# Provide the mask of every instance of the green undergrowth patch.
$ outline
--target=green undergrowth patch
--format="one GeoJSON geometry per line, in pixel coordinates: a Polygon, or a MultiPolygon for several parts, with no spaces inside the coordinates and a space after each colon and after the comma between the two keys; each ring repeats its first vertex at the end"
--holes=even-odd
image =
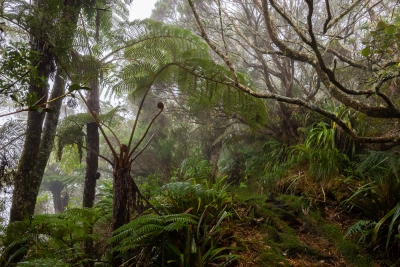
{"type": "Polygon", "coordinates": [[[316,204],[308,198],[303,196],[287,195],[280,195],[272,198],[265,195],[261,195],[248,188],[231,188],[230,191],[234,196],[237,210],[241,211],[240,216],[242,220],[262,234],[264,246],[259,252],[259,266],[293,266],[293,261],[301,260],[304,265],[304,259],[311,263],[317,263],[321,261],[328,262],[337,262],[344,259],[346,266],[374,266],[371,258],[355,243],[352,240],[343,238],[343,230],[336,224],[332,222],[328,222],[322,217],[324,205],[316,204]],[[317,243],[313,242],[315,238],[320,239],[329,247],[324,249],[317,243]],[[307,240],[306,244],[301,240],[307,240]],[[331,256],[331,251],[335,254],[331,256]]]}
{"type": "Polygon", "coordinates": [[[323,237],[334,243],[337,250],[345,259],[347,261],[355,266],[360,267],[367,267],[373,266],[372,258],[365,254],[365,252],[355,243],[351,240],[344,238],[342,231],[336,224],[323,222],[325,221],[323,219],[318,212],[312,212],[311,216],[314,222],[313,223],[317,232],[323,237]]]}
{"type": "Polygon", "coordinates": [[[243,220],[247,220],[249,224],[251,224],[264,236],[263,241],[267,249],[260,250],[259,262],[260,266],[292,266],[287,258],[295,257],[300,254],[305,254],[315,259],[322,259],[325,257],[317,251],[301,242],[297,236],[296,231],[303,223],[304,215],[302,212],[304,205],[302,199],[298,197],[289,195],[284,195],[280,196],[275,199],[271,199],[264,195],[257,194],[247,188],[236,188],[232,190],[238,202],[238,207],[244,208],[243,220]]]}

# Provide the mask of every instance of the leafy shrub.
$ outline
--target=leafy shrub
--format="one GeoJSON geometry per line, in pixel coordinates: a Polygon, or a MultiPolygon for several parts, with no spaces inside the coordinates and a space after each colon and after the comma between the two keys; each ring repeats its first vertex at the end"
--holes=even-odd
{"type": "Polygon", "coordinates": [[[400,249],[399,240],[398,229],[400,229],[400,178],[398,175],[398,168],[400,161],[400,157],[388,152],[383,152],[370,151],[358,157],[359,159],[355,173],[360,175],[364,180],[365,184],[356,191],[346,202],[351,204],[360,209],[366,218],[358,222],[349,228],[347,235],[356,234],[361,235],[360,242],[366,243],[376,251],[386,252],[390,256],[397,255],[400,249]]]}
{"type": "Polygon", "coordinates": [[[291,147],[292,151],[290,157],[292,163],[300,167],[307,163],[308,167],[308,174],[313,178],[319,181],[331,178],[340,174],[342,170],[346,169],[349,164],[349,160],[348,156],[340,151],[335,144],[336,132],[336,128],[330,127],[324,123],[321,122],[314,125],[303,144],[298,145],[291,147]]]}

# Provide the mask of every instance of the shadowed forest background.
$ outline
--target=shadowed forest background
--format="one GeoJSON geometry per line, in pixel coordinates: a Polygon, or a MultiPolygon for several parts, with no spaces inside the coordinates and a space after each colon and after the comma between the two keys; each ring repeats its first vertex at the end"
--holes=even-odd
{"type": "Polygon", "coordinates": [[[129,10],[135,6],[127,0],[58,0],[14,1],[0,0],[0,266],[228,266],[398,266],[400,262],[400,127],[400,3],[395,0],[294,0],[157,0],[150,19],[129,21],[129,10]]]}

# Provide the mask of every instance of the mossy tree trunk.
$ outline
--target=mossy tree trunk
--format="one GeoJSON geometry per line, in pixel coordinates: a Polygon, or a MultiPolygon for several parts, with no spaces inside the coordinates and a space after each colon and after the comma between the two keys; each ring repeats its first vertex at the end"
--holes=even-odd
{"type": "MultiPolygon", "coordinates": [[[[39,152],[42,136],[43,127],[42,127],[45,116],[45,112],[29,111],[28,114],[26,134],[23,148],[14,180],[14,186],[12,202],[12,206],[10,212],[10,222],[20,221],[31,215],[33,215],[36,202],[36,198],[38,193],[41,180],[35,179],[36,160],[39,155],[39,152]]],[[[36,48],[42,54],[41,61],[38,65],[38,73],[45,81],[49,78],[51,66],[53,59],[53,55],[47,51],[40,50],[45,45],[38,41],[36,48]]],[[[46,103],[48,91],[47,84],[42,83],[40,87],[35,84],[30,84],[28,93],[37,93],[38,99],[42,99],[38,104],[46,103]]]]}
{"type": "MultiPolygon", "coordinates": [[[[53,145],[62,100],[56,100],[49,105],[53,112],[46,114],[46,120],[44,126],[45,112],[29,111],[28,114],[27,126],[24,144],[14,180],[14,185],[12,202],[12,206],[10,212],[10,222],[19,221],[33,215],[37,197],[45,168],[53,145]]],[[[40,37],[33,37],[31,49],[38,52],[41,59],[37,66],[38,74],[44,82],[39,85],[32,83],[29,87],[29,93],[36,93],[40,104],[45,103],[48,99],[48,80],[56,59],[60,58],[60,55],[55,56],[54,52],[59,48],[53,47],[45,40],[40,37]]],[[[62,38],[59,35],[56,41],[63,42],[59,47],[64,47],[67,39],[67,43],[71,43],[76,26],[80,7],[80,1],[72,0],[68,0],[64,2],[65,8],[62,15],[64,18],[68,18],[62,38]]],[[[58,66],[57,74],[52,93],[51,98],[59,96],[64,92],[65,86],[65,74],[62,73],[62,67],[58,66]]],[[[39,7],[46,4],[45,0],[34,3],[39,7]]]]}

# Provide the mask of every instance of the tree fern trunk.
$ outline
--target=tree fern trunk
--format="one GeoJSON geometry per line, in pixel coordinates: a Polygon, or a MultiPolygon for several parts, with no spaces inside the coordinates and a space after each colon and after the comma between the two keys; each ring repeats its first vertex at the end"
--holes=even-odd
{"type": "MultiPolygon", "coordinates": [[[[127,206],[128,202],[129,190],[131,189],[127,185],[126,181],[130,179],[130,168],[119,168],[116,166],[114,166],[113,196],[113,217],[112,230],[114,231],[125,224],[129,221],[129,214],[127,206]]],[[[122,263],[122,258],[120,257],[118,252],[113,252],[112,259],[113,266],[120,266],[122,263]]]]}

